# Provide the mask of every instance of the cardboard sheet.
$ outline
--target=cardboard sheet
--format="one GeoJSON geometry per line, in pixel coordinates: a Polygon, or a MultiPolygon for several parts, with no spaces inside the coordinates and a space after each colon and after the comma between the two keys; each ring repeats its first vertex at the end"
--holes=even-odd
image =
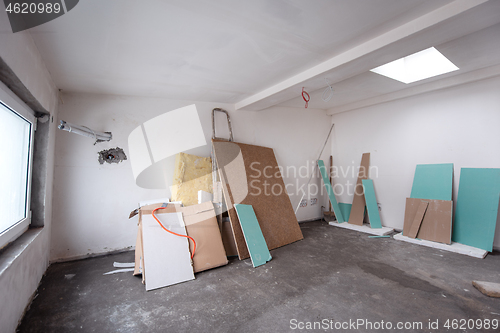
{"type": "Polygon", "coordinates": [[[420,227],[416,236],[419,239],[448,244],[451,244],[452,215],[453,209],[453,202],[445,200],[427,200],[412,198],[407,198],[406,203],[403,232],[403,236],[409,236],[410,230],[418,210],[422,202],[428,202],[428,206],[423,217],[420,227]]]}
{"type": "Polygon", "coordinates": [[[344,223],[345,221],[340,208],[335,197],[330,181],[329,181],[327,172],[323,161],[322,160],[318,160],[318,166],[326,189],[330,200],[330,203],[332,207],[336,217],[338,223],[344,223]]]}
{"type": "Polygon", "coordinates": [[[410,197],[413,198],[443,200],[452,200],[453,170],[453,166],[452,162],[447,164],[435,164],[417,165],[416,167],[412,189],[410,197]]]}
{"type": "MultiPolygon", "coordinates": [[[[144,265],[146,276],[146,289],[147,291],[183,282],[194,279],[193,267],[191,263],[191,255],[189,249],[188,239],[171,234],[162,229],[152,215],[143,215],[142,219],[143,233],[144,265]]],[[[168,229],[179,234],[186,235],[186,231],[182,216],[182,213],[165,213],[156,215],[162,224],[168,229]]]]}
{"type": "Polygon", "coordinates": [[[304,238],[301,231],[283,181],[274,153],[273,149],[269,148],[239,143],[213,140],[214,149],[227,206],[233,234],[237,248],[239,259],[249,258],[249,254],[235,209],[233,204],[238,203],[251,205],[254,210],[264,237],[268,246],[269,250],[283,246],[304,238]]]}
{"type": "Polygon", "coordinates": [[[496,168],[462,168],[460,178],[454,227],[453,230],[453,241],[485,250],[490,252],[492,251],[496,225],[498,220],[498,214],[500,194],[500,169],[496,168]]]}
{"type": "Polygon", "coordinates": [[[357,182],[354,189],[354,193],[353,202],[348,222],[352,224],[361,226],[363,223],[366,205],[362,183],[362,179],[368,179],[369,167],[370,153],[364,153],[361,160],[360,167],[358,174],[357,182]]]}
{"type": "MultiPolygon", "coordinates": [[[[228,264],[226,253],[222,241],[221,235],[212,202],[206,202],[201,204],[187,207],[183,207],[178,209],[182,214],[186,228],[187,234],[196,241],[196,250],[193,259],[193,265],[195,273],[228,264]]],[[[189,241],[191,254],[193,250],[193,244],[189,241]]]]}
{"type": "Polygon", "coordinates": [[[416,238],[417,235],[419,231],[426,212],[428,207],[429,202],[425,201],[421,201],[417,209],[417,211],[415,215],[411,224],[410,229],[408,233],[408,237],[412,238],[416,238]]]}
{"type": "Polygon", "coordinates": [[[253,267],[257,267],[264,264],[272,259],[272,257],[269,251],[253,209],[251,205],[235,204],[235,207],[250,255],[253,267]]]}
{"type": "Polygon", "coordinates": [[[382,226],[376,198],[372,179],[362,179],[362,183],[365,196],[365,200],[367,208],[367,212],[371,228],[382,228],[382,226]]]}

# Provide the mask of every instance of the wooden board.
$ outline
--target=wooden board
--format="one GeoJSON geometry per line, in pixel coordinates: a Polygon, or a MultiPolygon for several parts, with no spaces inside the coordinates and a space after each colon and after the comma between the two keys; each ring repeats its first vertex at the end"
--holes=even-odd
{"type": "Polygon", "coordinates": [[[428,206],[417,234],[415,238],[448,244],[451,244],[452,215],[453,209],[453,202],[445,200],[427,200],[412,198],[406,198],[406,204],[404,221],[403,234],[404,236],[408,236],[419,207],[422,201],[428,202],[428,206]]]}
{"type": "Polygon", "coordinates": [[[251,205],[235,204],[235,207],[250,255],[253,267],[261,266],[272,259],[272,257],[269,251],[253,209],[251,205]]]}
{"type": "Polygon", "coordinates": [[[415,215],[411,224],[410,229],[408,233],[408,237],[412,238],[416,238],[417,235],[419,231],[426,212],[428,207],[429,202],[425,201],[421,201],[417,209],[417,211],[415,215]]]}
{"type": "Polygon", "coordinates": [[[362,183],[365,196],[365,200],[367,208],[367,212],[371,228],[382,228],[379,211],[374,189],[373,182],[371,179],[362,179],[362,183]]]}
{"type": "MultiPolygon", "coordinates": [[[[183,282],[194,279],[194,274],[191,262],[191,256],[189,248],[188,240],[189,239],[171,234],[161,228],[161,227],[152,215],[142,215],[144,257],[146,290],[151,290],[183,282]]],[[[179,234],[186,235],[186,231],[181,212],[177,213],[165,213],[156,215],[162,224],[168,229],[179,234]]]]}
{"type": "Polygon", "coordinates": [[[400,233],[393,236],[393,239],[399,240],[415,244],[433,248],[461,254],[477,258],[484,258],[488,253],[488,251],[465,245],[453,242],[451,244],[447,244],[419,239],[413,239],[403,235],[404,234],[400,233]]]}
{"type": "Polygon", "coordinates": [[[453,241],[467,245],[483,249],[491,252],[497,223],[500,193],[500,169],[496,168],[462,168],[460,178],[454,227],[453,230],[453,241]]]}
{"type": "Polygon", "coordinates": [[[348,223],[357,225],[361,226],[363,223],[366,205],[362,183],[362,179],[368,179],[369,167],[370,153],[364,153],[361,160],[360,167],[358,174],[357,182],[354,189],[354,193],[353,202],[349,218],[348,223]]]}
{"type": "Polygon", "coordinates": [[[336,218],[339,223],[344,223],[345,221],[342,214],[339,206],[335,197],[335,195],[328,177],[324,163],[322,160],[318,160],[318,166],[328,195],[330,200],[330,203],[332,207],[335,214],[336,218]]]}
{"type": "Polygon", "coordinates": [[[473,286],[479,290],[479,291],[488,296],[500,298],[500,283],[496,283],[481,281],[472,281],[473,286]]]}
{"type": "Polygon", "coordinates": [[[452,162],[447,164],[433,164],[417,165],[416,168],[410,198],[444,200],[452,201],[453,170],[453,166],[452,162]]]}
{"type": "Polygon", "coordinates": [[[249,254],[237,215],[234,206],[235,202],[252,206],[269,249],[271,250],[291,243],[303,239],[303,236],[286,190],[274,153],[273,149],[264,147],[212,139],[216,159],[225,197],[232,229],[237,248],[239,259],[249,258],[249,254]]]}

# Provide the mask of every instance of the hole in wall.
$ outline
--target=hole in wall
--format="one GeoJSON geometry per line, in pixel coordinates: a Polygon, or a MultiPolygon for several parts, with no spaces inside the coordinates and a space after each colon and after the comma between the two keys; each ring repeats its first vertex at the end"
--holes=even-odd
{"type": "Polygon", "coordinates": [[[105,150],[98,152],[99,158],[98,156],[98,160],[100,164],[104,164],[104,162],[111,164],[114,163],[119,163],[124,160],[127,160],[127,157],[124,152],[122,148],[116,147],[118,148],[113,148],[105,150]]]}

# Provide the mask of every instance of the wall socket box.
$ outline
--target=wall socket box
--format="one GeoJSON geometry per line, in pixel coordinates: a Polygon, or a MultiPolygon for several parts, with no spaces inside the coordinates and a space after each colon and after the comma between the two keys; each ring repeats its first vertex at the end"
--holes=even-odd
{"type": "Polygon", "coordinates": [[[310,199],[310,205],[313,206],[311,205],[316,205],[318,200],[317,198],[314,198],[310,199]]]}
{"type": "Polygon", "coordinates": [[[300,207],[306,207],[307,205],[307,201],[308,200],[305,199],[301,200],[300,205],[300,207]]]}

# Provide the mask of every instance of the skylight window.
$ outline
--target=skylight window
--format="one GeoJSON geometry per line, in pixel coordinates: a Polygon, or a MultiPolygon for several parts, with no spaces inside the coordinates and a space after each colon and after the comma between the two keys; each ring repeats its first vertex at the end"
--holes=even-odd
{"type": "Polygon", "coordinates": [[[373,69],[371,71],[402,82],[406,84],[414,82],[460,69],[456,66],[437,50],[433,47],[427,49],[399,59],[373,69]]]}

